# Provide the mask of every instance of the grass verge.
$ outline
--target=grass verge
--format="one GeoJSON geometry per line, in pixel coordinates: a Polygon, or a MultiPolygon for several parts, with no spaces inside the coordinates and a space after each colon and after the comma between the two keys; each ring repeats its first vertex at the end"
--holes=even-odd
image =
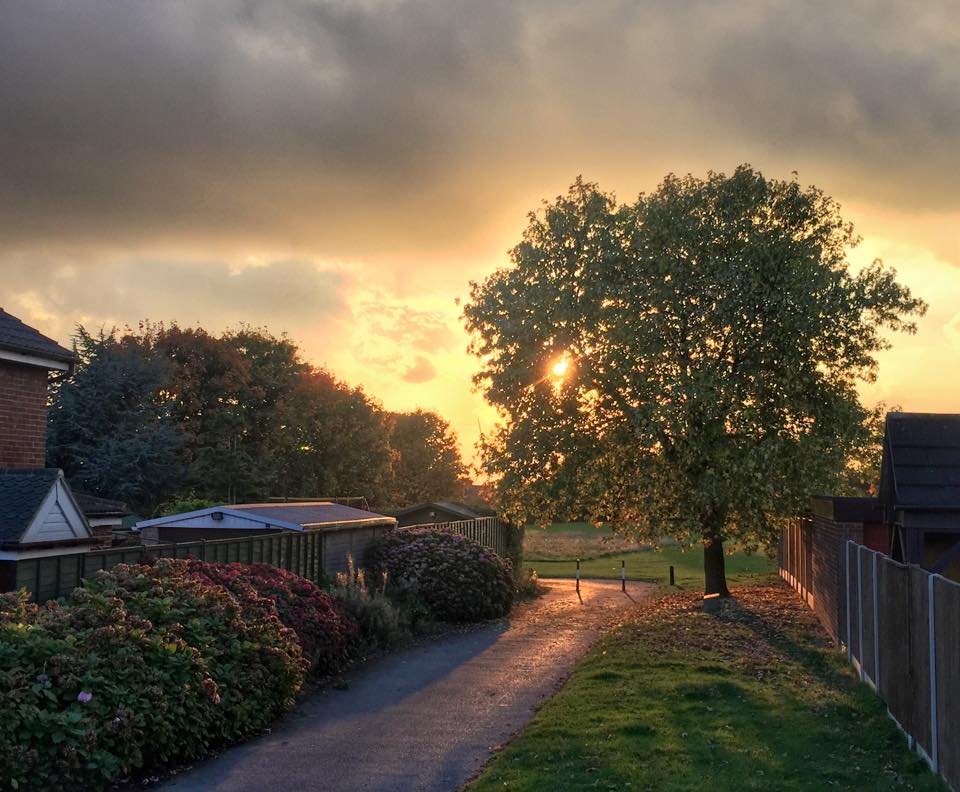
{"type": "Polygon", "coordinates": [[[909,749],[877,698],[859,680],[827,639],[812,613],[784,586],[779,583],[740,589],[717,617],[703,614],[699,594],[666,595],[643,606],[638,619],[601,640],[581,663],[563,689],[541,709],[525,730],[506,747],[468,789],[472,792],[499,790],[562,790],[613,789],[702,790],[947,789],[909,749]]]}

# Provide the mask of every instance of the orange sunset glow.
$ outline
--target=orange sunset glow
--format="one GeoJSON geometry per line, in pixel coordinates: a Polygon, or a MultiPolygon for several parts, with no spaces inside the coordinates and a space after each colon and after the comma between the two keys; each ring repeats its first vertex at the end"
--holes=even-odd
{"type": "MultiPolygon", "coordinates": [[[[960,411],[960,178],[957,28],[951,4],[857,6],[769,4],[383,3],[52,3],[5,3],[0,20],[0,99],[5,119],[0,136],[0,306],[65,344],[78,323],[93,329],[161,319],[216,331],[244,323],[290,334],[310,361],[363,388],[390,410],[433,409],[452,423],[466,458],[497,417],[472,387],[477,365],[459,316],[470,283],[508,264],[507,250],[519,243],[527,213],[563,191],[579,173],[625,200],[655,188],[665,173],[727,171],[746,161],[768,176],[815,184],[838,200],[864,240],[851,254],[855,267],[881,257],[930,308],[914,337],[901,336],[880,358],[879,379],[861,387],[865,403],[884,401],[914,411],[960,411]]],[[[562,379],[570,361],[554,361],[550,374],[562,379]]]]}

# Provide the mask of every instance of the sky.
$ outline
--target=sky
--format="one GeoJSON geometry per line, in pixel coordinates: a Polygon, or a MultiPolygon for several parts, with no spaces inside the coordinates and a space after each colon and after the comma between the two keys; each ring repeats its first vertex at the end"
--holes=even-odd
{"type": "Polygon", "coordinates": [[[953,2],[620,1],[454,0],[203,0],[5,0],[0,6],[0,307],[65,343],[78,323],[91,328],[166,319],[215,331],[245,323],[289,334],[308,360],[367,390],[389,410],[435,409],[452,423],[466,455],[496,417],[471,385],[477,362],[468,355],[458,307],[474,281],[505,265],[531,211],[582,175],[626,201],[654,188],[666,173],[729,171],[746,161],[771,176],[815,184],[838,200],[864,240],[850,256],[855,267],[880,256],[930,307],[915,337],[899,336],[881,358],[878,382],[863,387],[863,398],[918,411],[960,411],[960,25],[953,2]]]}

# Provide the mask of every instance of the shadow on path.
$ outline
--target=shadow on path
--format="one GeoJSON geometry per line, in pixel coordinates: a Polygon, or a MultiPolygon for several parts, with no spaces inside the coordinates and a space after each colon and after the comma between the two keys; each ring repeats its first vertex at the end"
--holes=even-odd
{"type": "Polygon", "coordinates": [[[404,792],[411,790],[454,791],[479,770],[495,749],[528,721],[540,702],[560,686],[575,664],[600,633],[619,621],[653,586],[631,583],[626,597],[617,582],[582,581],[579,600],[572,580],[543,580],[546,593],[538,599],[519,605],[508,619],[439,638],[376,660],[348,677],[347,690],[324,690],[305,699],[272,733],[243,744],[167,781],[162,788],[170,792],[292,790],[404,792]]]}

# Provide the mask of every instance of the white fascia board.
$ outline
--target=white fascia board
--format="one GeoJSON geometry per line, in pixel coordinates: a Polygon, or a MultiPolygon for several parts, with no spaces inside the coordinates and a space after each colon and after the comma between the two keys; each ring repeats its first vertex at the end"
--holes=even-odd
{"type": "Polygon", "coordinates": [[[70,371],[70,364],[41,356],[33,355],[0,349],[0,359],[18,363],[25,365],[40,367],[50,370],[70,371]]]}
{"type": "Polygon", "coordinates": [[[44,557],[73,555],[90,552],[90,544],[81,544],[66,546],[62,545],[43,548],[29,548],[29,544],[21,550],[5,551],[0,551],[0,561],[21,560],[25,560],[44,557]]]}

